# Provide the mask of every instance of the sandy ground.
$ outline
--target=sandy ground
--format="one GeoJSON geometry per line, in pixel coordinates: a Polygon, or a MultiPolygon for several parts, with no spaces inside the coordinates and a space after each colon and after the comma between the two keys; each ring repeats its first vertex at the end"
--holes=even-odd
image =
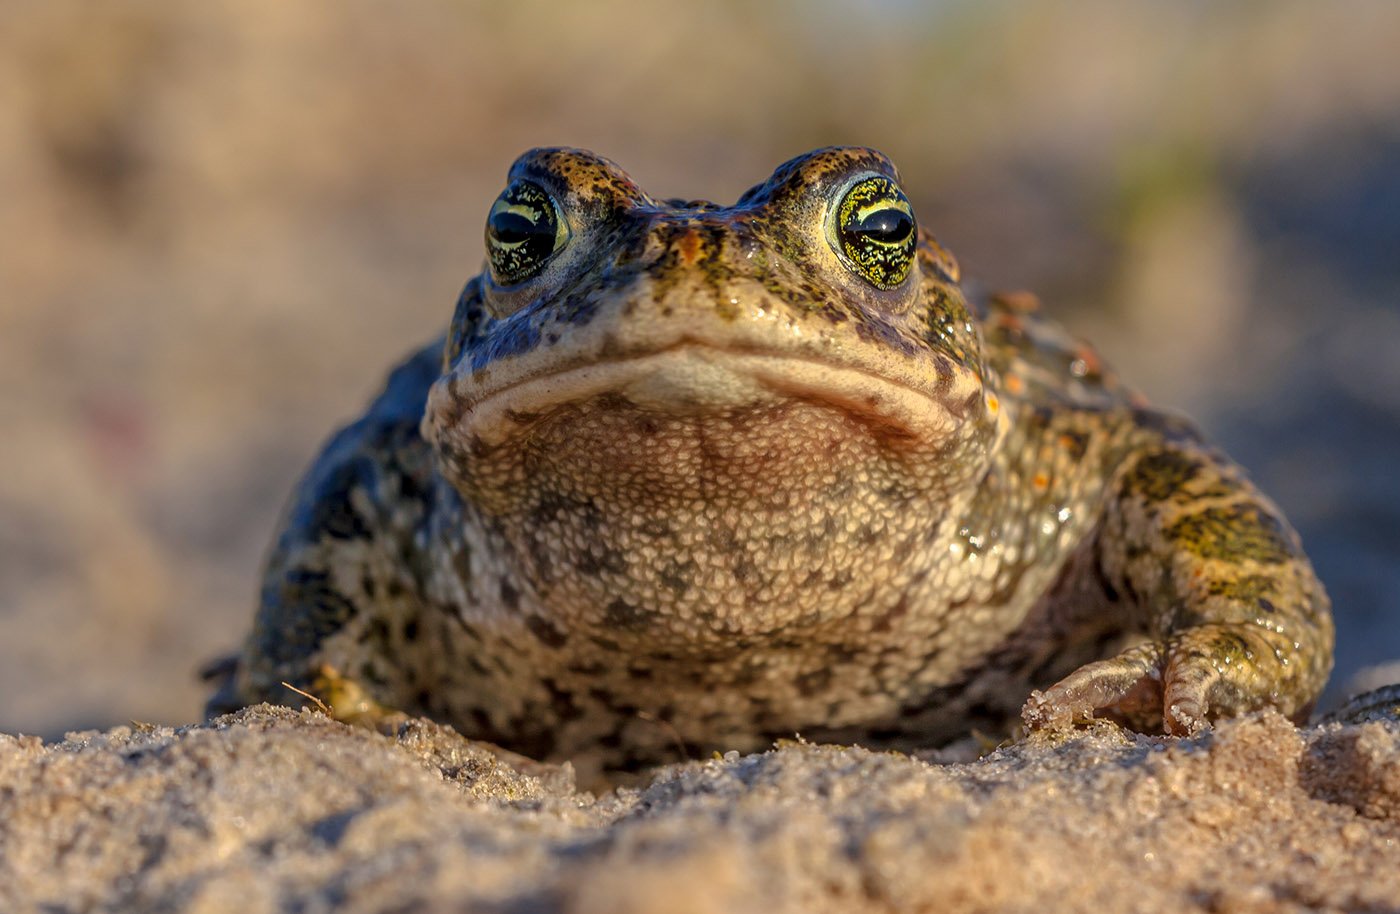
{"type": "Polygon", "coordinates": [[[942,764],[850,747],[787,744],[768,752],[660,769],[646,786],[595,795],[575,791],[569,770],[529,764],[519,770],[445,728],[413,721],[394,738],[339,725],[315,713],[260,707],[182,730],[147,725],[73,734],[57,745],[0,736],[0,909],[7,911],[184,911],[195,912],[434,911],[724,914],[839,911],[1160,912],[1400,911],[1400,697],[1394,692],[1356,722],[1299,730],[1273,713],[1240,719],[1192,741],[1153,740],[1106,725],[1005,747],[974,763],[942,764]]]}
{"type": "Polygon", "coordinates": [[[1340,681],[1363,666],[1400,657],[1400,491],[1393,469],[1400,442],[1400,154],[1400,5],[1389,3],[1168,4],[1111,0],[1034,4],[951,2],[657,4],[644,0],[578,5],[405,0],[390,15],[374,0],[153,0],[109,5],[72,0],[0,2],[0,671],[0,731],[47,735],[139,719],[179,725],[197,720],[205,696],[193,671],[235,644],[250,622],[261,563],[282,502],[322,441],[360,409],[401,354],[442,331],[461,285],[482,266],[482,220],[514,156],[534,144],[579,144],[615,158],[655,194],[731,201],[787,157],[825,143],[873,144],[895,158],[922,222],[987,286],[1032,289],[1157,402],[1189,410],[1249,469],[1300,530],[1338,606],[1340,681]]]}

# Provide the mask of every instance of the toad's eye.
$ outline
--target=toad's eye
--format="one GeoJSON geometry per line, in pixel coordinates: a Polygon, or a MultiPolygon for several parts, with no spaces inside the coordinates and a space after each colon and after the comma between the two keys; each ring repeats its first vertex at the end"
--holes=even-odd
{"type": "Polygon", "coordinates": [[[912,266],[917,240],[914,216],[908,199],[894,182],[884,176],[872,176],[861,180],[848,189],[836,208],[833,223],[834,245],[851,270],[878,288],[890,289],[903,282],[912,266]]]}
{"type": "Polygon", "coordinates": [[[564,247],[568,240],[567,224],[559,216],[556,204],[547,192],[532,182],[521,180],[510,184],[496,200],[487,219],[485,237],[493,278],[502,285],[510,285],[524,281],[538,274],[552,255],[564,247]]]}

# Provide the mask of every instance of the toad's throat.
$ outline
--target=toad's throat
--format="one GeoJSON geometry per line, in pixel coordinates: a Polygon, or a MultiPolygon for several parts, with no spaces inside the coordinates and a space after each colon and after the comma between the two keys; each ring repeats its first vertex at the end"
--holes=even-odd
{"type": "Polygon", "coordinates": [[[929,386],[938,392],[919,390],[866,369],[805,356],[746,351],[735,352],[700,343],[684,342],[663,350],[629,358],[607,360],[533,376],[493,389],[467,376],[449,376],[434,389],[429,405],[429,426],[434,436],[449,435],[490,447],[518,437],[565,408],[584,403],[673,419],[731,414],[787,403],[805,403],[845,413],[884,441],[931,445],[947,439],[966,417],[977,389],[960,377],[929,386]]]}

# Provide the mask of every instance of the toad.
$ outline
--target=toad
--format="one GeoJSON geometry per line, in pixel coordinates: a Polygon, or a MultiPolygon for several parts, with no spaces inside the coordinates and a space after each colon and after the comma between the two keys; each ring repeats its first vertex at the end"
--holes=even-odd
{"type": "Polygon", "coordinates": [[[587,770],[618,771],[716,750],[753,750],[784,736],[907,749],[1005,729],[1020,716],[1030,727],[1063,727],[1098,715],[1169,734],[1193,734],[1213,720],[1265,707],[1304,717],[1330,671],[1333,634],[1327,598],[1294,532],[1276,507],[1187,421],[1150,407],[1025,294],[979,298],[964,293],[955,260],[920,223],[890,160],[869,148],[826,148],[792,159],[730,206],[651,196],[606,158],[557,147],[521,155],[486,219],[486,266],[462,291],[446,335],[404,361],[363,416],[332,438],[296,489],[269,557],[252,632],[209,710],[259,701],[298,702],[283,682],[323,700],[339,718],[375,720],[420,713],[539,760],[572,759],[587,770]]]}

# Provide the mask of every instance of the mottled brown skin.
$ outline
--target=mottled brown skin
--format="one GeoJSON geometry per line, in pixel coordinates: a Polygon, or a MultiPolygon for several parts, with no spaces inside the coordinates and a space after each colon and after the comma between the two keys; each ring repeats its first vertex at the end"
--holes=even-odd
{"type": "Polygon", "coordinates": [[[913,222],[892,164],[873,150],[839,147],[793,159],[731,206],[651,199],[612,163],[579,150],[537,149],[519,158],[488,226],[489,268],[465,286],[448,334],[401,365],[365,417],[333,438],[296,493],[270,558],[254,629],[211,711],[259,700],[298,702],[284,681],[326,700],[345,719],[418,712],[536,758],[571,759],[589,771],[625,769],[713,750],[754,749],[787,735],[909,749],[1008,726],[1019,712],[1035,728],[1110,714],[1135,726],[1191,734],[1211,720],[1267,706],[1305,716],[1332,664],[1328,601],[1293,532],[1274,505],[1186,422],[1150,409],[1023,295],[967,303],[953,258],[913,222]]]}

